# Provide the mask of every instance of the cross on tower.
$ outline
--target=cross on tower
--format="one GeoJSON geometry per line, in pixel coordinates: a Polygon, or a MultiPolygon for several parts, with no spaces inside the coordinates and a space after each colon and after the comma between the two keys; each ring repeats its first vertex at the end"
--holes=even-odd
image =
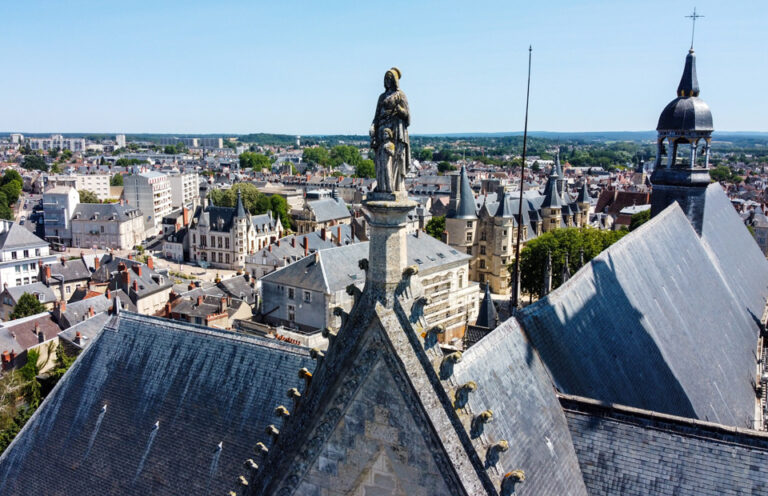
{"type": "Polygon", "coordinates": [[[705,16],[701,15],[696,14],[696,8],[694,8],[692,15],[689,15],[685,17],[687,18],[691,18],[692,20],[692,31],[691,46],[691,50],[693,50],[694,39],[695,29],[695,23],[698,18],[701,18],[705,16]]]}

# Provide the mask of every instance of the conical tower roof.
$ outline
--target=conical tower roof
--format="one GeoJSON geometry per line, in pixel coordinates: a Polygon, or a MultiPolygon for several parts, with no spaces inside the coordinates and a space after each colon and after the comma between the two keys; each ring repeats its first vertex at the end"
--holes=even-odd
{"type": "Polygon", "coordinates": [[[545,197],[541,207],[550,208],[561,208],[563,203],[561,195],[559,194],[557,184],[558,176],[554,166],[553,165],[552,171],[548,179],[543,196],[545,197]]]}
{"type": "Polygon", "coordinates": [[[585,179],[578,193],[577,200],[576,198],[577,203],[591,203],[591,198],[588,187],[588,183],[585,179]]]}
{"type": "Polygon", "coordinates": [[[700,92],[696,70],[695,54],[692,48],[687,55],[684,70],[677,91],[677,98],[668,104],[661,113],[657,127],[657,131],[669,131],[684,132],[688,131],[705,132],[710,132],[714,130],[711,111],[706,103],[698,97],[700,92]]]}
{"type": "Polygon", "coordinates": [[[697,76],[696,67],[696,60],[694,50],[691,48],[687,54],[684,69],[684,71],[677,89],[677,95],[680,97],[698,97],[700,92],[697,76]]]}
{"type": "Polygon", "coordinates": [[[481,303],[478,316],[476,323],[477,326],[487,328],[491,330],[495,329],[498,324],[498,315],[490,293],[489,285],[486,283],[484,297],[481,303]]]}
{"type": "Polygon", "coordinates": [[[455,218],[466,219],[477,219],[476,213],[474,193],[471,187],[465,166],[463,164],[460,171],[460,194],[459,203],[457,207],[455,218]]]}
{"type": "Polygon", "coordinates": [[[243,204],[242,199],[241,191],[242,190],[238,189],[237,194],[236,217],[238,218],[242,218],[247,217],[247,214],[243,204]]]}

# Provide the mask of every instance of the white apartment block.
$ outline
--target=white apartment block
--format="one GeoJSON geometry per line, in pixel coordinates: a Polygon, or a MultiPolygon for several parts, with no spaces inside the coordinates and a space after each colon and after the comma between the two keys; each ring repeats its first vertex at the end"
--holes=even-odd
{"type": "Polygon", "coordinates": [[[57,257],[49,253],[49,244],[32,233],[23,226],[4,220],[0,220],[0,288],[20,286],[37,282],[39,274],[38,261],[44,264],[56,262],[57,257]]]}
{"type": "Polygon", "coordinates": [[[197,138],[200,147],[211,148],[223,148],[223,138],[197,138]]]}
{"type": "Polygon", "coordinates": [[[78,191],[87,190],[93,192],[101,202],[110,198],[110,188],[111,176],[108,174],[71,174],[69,175],[57,175],[48,177],[48,185],[52,187],[65,187],[69,186],[74,188],[78,191]]]}
{"type": "Polygon", "coordinates": [[[172,209],[172,188],[168,175],[153,171],[124,176],[124,186],[123,195],[128,205],[136,207],[143,213],[147,236],[155,235],[160,232],[162,225],[162,218],[170,213],[172,209]]]}
{"type": "Polygon", "coordinates": [[[181,173],[168,176],[171,186],[171,200],[173,208],[180,208],[184,206],[197,206],[199,197],[199,179],[197,173],[181,173]]]}
{"type": "Polygon", "coordinates": [[[61,135],[53,135],[49,138],[30,138],[26,140],[32,150],[37,150],[48,151],[57,148],[61,150],[68,149],[73,152],[80,153],[84,152],[86,148],[85,138],[65,138],[61,135]]]}
{"type": "Polygon", "coordinates": [[[123,134],[119,134],[115,136],[116,149],[127,147],[126,146],[126,136],[123,134]]]}

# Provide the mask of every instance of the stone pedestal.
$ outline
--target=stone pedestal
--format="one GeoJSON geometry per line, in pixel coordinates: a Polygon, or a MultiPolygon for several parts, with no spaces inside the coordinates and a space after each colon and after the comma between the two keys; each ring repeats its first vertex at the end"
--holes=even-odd
{"type": "Polygon", "coordinates": [[[369,261],[369,266],[367,274],[367,286],[376,293],[382,295],[391,294],[402,279],[403,272],[407,264],[406,232],[405,228],[408,214],[418,203],[408,200],[404,193],[393,194],[383,193],[373,193],[364,204],[368,212],[368,220],[370,228],[369,261]]]}

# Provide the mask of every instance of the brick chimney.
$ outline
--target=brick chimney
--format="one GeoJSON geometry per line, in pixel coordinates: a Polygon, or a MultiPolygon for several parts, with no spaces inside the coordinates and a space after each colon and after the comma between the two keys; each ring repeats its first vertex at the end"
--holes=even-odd
{"type": "Polygon", "coordinates": [[[291,239],[291,245],[294,249],[295,248],[296,242],[296,238],[294,235],[291,239]]]}
{"type": "Polygon", "coordinates": [[[203,301],[203,297],[202,295],[198,295],[197,300],[197,306],[198,306],[202,305],[203,301]]]}
{"type": "Polygon", "coordinates": [[[280,239],[277,239],[276,242],[277,246],[280,247],[280,239]]]}
{"type": "Polygon", "coordinates": [[[76,344],[80,345],[82,340],[82,336],[80,332],[81,331],[77,331],[75,336],[75,340],[74,340],[76,344]]]}
{"type": "Polygon", "coordinates": [[[185,227],[189,225],[189,210],[187,207],[183,207],[182,212],[183,225],[185,226],[185,227]]]}
{"type": "Polygon", "coordinates": [[[151,256],[147,256],[147,265],[150,270],[154,270],[154,266],[153,257],[151,256]]]}
{"type": "Polygon", "coordinates": [[[111,301],[111,292],[109,288],[107,288],[104,294],[107,299],[111,301]]]}
{"type": "Polygon", "coordinates": [[[97,270],[100,268],[100,260],[98,256],[97,255],[94,259],[94,269],[97,270]]]}
{"type": "Polygon", "coordinates": [[[132,288],[136,293],[138,290],[138,284],[137,280],[134,280],[132,284],[132,288]]]}
{"type": "Polygon", "coordinates": [[[119,262],[117,268],[119,272],[122,272],[126,270],[126,266],[125,263],[121,262],[119,262]]]}
{"type": "Polygon", "coordinates": [[[192,282],[191,281],[188,285],[188,290],[192,290],[196,287],[194,283],[192,282]]]}
{"type": "Polygon", "coordinates": [[[226,310],[228,306],[227,299],[226,297],[223,297],[220,299],[219,312],[222,313],[226,310]]]}
{"type": "Polygon", "coordinates": [[[127,256],[128,260],[133,260],[133,256],[134,255],[130,254],[127,256]]]}
{"type": "Polygon", "coordinates": [[[271,243],[268,247],[268,251],[271,252],[272,252],[272,247],[271,243]]]}
{"type": "Polygon", "coordinates": [[[303,239],[304,255],[305,256],[307,256],[309,252],[308,241],[308,239],[306,235],[305,235],[303,239]]]}
{"type": "Polygon", "coordinates": [[[89,306],[88,311],[88,313],[89,317],[93,317],[95,314],[95,312],[93,306],[89,306]]]}
{"type": "Polygon", "coordinates": [[[51,269],[50,265],[45,265],[43,268],[43,282],[47,284],[51,277],[51,269]]]}
{"type": "Polygon", "coordinates": [[[327,235],[326,228],[321,228],[321,239],[324,241],[328,240],[327,239],[327,235]]]}
{"type": "Polygon", "coordinates": [[[67,304],[65,300],[61,300],[59,307],[60,308],[60,312],[63,313],[66,311],[66,304],[67,304]]]}
{"type": "Polygon", "coordinates": [[[337,228],[337,245],[340,246],[342,245],[342,241],[341,237],[342,237],[341,232],[341,228],[340,224],[337,228]]]}
{"type": "Polygon", "coordinates": [[[134,264],[132,268],[133,268],[134,271],[140,278],[142,274],[142,268],[140,264],[134,264]]]}
{"type": "Polygon", "coordinates": [[[121,272],[122,282],[121,286],[125,292],[126,291],[127,291],[130,285],[130,273],[126,270],[125,270],[121,272]]]}

